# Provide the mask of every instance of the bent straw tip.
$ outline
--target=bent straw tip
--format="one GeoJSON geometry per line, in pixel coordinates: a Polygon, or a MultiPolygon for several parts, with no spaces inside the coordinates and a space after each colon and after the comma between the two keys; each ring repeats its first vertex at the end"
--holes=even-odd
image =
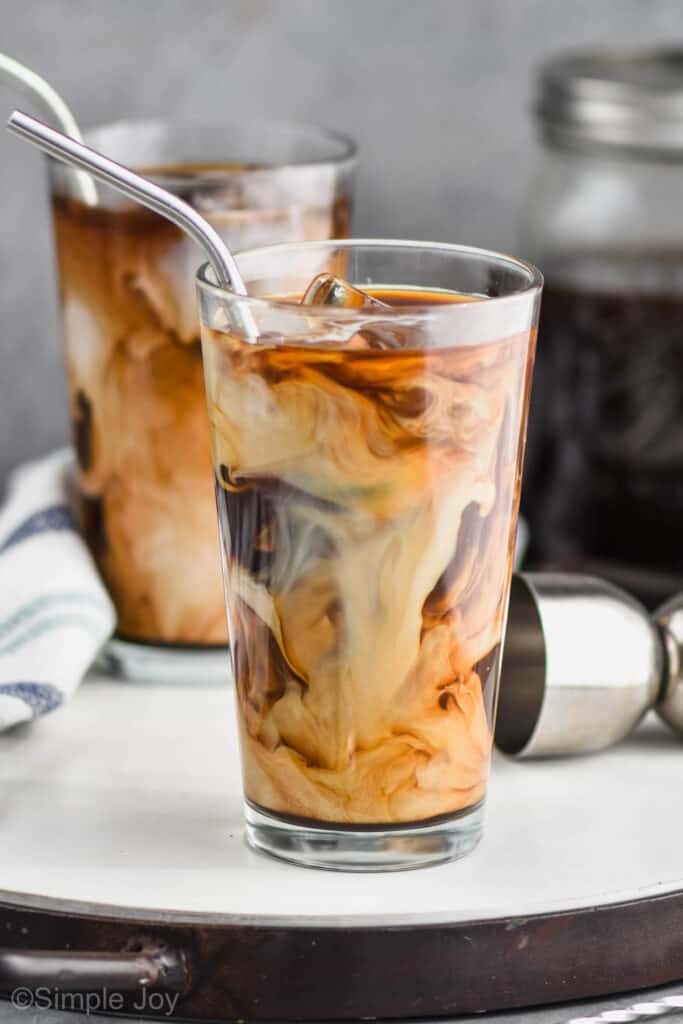
{"type": "Polygon", "coordinates": [[[27,116],[21,111],[15,108],[11,113],[7,119],[6,123],[6,127],[10,129],[21,123],[22,119],[27,116]]]}
{"type": "MultiPolygon", "coordinates": [[[[40,140],[46,140],[51,143],[55,140],[61,138],[80,144],[78,139],[56,131],[47,124],[39,119],[31,116],[16,108],[9,116],[6,123],[6,129],[11,133],[21,138],[28,139],[34,143],[40,145],[40,140]]],[[[76,169],[75,174],[76,181],[81,200],[88,206],[96,206],[98,202],[98,197],[95,183],[90,174],[81,169],[76,169]]],[[[51,153],[51,148],[46,150],[51,153]]]]}
{"type": "Polygon", "coordinates": [[[12,111],[6,121],[6,129],[12,133],[24,135],[28,133],[33,134],[36,128],[39,128],[41,132],[54,130],[50,126],[43,121],[28,114],[17,108],[12,111]]]}

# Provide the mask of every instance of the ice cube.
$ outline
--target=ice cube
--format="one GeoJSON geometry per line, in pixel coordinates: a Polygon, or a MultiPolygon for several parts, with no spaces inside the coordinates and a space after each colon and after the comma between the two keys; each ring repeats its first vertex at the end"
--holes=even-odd
{"type": "Polygon", "coordinates": [[[305,305],[329,305],[347,308],[392,308],[386,303],[382,302],[357,288],[341,278],[328,273],[321,273],[311,281],[300,302],[305,305]]]}
{"type": "MultiPolygon", "coordinates": [[[[340,278],[328,273],[321,273],[311,281],[300,303],[307,305],[326,305],[372,311],[393,309],[390,305],[377,299],[340,278]]],[[[373,322],[367,324],[355,333],[345,346],[349,349],[394,349],[406,347],[411,333],[404,328],[385,321],[373,322]]]]}
{"type": "Polygon", "coordinates": [[[404,327],[386,322],[378,322],[367,326],[358,331],[351,340],[349,347],[358,348],[383,349],[397,349],[406,347],[412,333],[404,327]]]}

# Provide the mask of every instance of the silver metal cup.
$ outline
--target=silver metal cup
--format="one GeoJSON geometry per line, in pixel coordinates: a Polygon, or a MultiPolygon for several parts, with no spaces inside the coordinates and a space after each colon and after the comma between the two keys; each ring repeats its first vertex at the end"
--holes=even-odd
{"type": "Polygon", "coordinates": [[[578,754],[600,750],[627,736],[648,709],[656,705],[665,721],[683,733],[683,687],[679,686],[679,666],[683,664],[683,594],[655,613],[654,621],[636,600],[615,586],[597,578],[570,574],[534,573],[514,575],[503,663],[495,742],[503,752],[521,758],[578,754]]]}
{"type": "Polygon", "coordinates": [[[662,629],[666,641],[668,661],[668,677],[665,681],[660,695],[657,710],[663,720],[683,736],[683,594],[678,594],[655,611],[655,618],[662,629]]]}

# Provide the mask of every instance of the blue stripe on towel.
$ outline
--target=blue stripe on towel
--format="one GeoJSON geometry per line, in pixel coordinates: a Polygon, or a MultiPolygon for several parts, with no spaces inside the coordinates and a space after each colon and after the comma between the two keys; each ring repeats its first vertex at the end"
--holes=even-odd
{"type": "Polygon", "coordinates": [[[76,530],[77,526],[71,511],[66,504],[58,504],[38,511],[34,513],[20,525],[14,529],[0,546],[0,554],[16,544],[37,534],[48,532],[67,530],[76,530]]]}
{"type": "Polygon", "coordinates": [[[77,627],[92,635],[96,638],[101,634],[101,621],[96,618],[89,617],[89,610],[84,608],[83,613],[60,614],[36,621],[24,633],[14,637],[0,646],[0,655],[10,654],[32,642],[42,635],[67,627],[71,628],[77,627]]]}
{"type": "Polygon", "coordinates": [[[76,606],[88,611],[98,613],[108,613],[108,607],[105,602],[85,591],[64,591],[40,596],[28,602],[5,619],[0,621],[0,641],[8,635],[16,628],[34,620],[38,615],[46,610],[61,606],[76,606]]]}
{"type": "Polygon", "coordinates": [[[53,710],[63,702],[63,694],[54,686],[46,683],[26,682],[17,682],[6,684],[0,684],[0,696],[8,696],[20,699],[28,706],[34,718],[53,710]]]}

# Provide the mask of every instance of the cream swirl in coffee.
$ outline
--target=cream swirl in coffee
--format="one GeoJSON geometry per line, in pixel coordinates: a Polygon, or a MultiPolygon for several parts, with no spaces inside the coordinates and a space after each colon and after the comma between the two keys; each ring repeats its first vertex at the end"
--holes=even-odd
{"type": "MultiPolygon", "coordinates": [[[[519,448],[528,395],[530,337],[525,334],[467,347],[420,348],[395,334],[390,348],[381,328],[359,334],[347,345],[255,343],[205,327],[204,350],[247,798],[260,808],[299,818],[350,824],[406,823],[450,815],[479,802],[484,795],[491,747],[491,718],[508,590],[519,484],[519,448]]],[[[373,294],[395,306],[430,302],[430,294],[373,294]]]]}

